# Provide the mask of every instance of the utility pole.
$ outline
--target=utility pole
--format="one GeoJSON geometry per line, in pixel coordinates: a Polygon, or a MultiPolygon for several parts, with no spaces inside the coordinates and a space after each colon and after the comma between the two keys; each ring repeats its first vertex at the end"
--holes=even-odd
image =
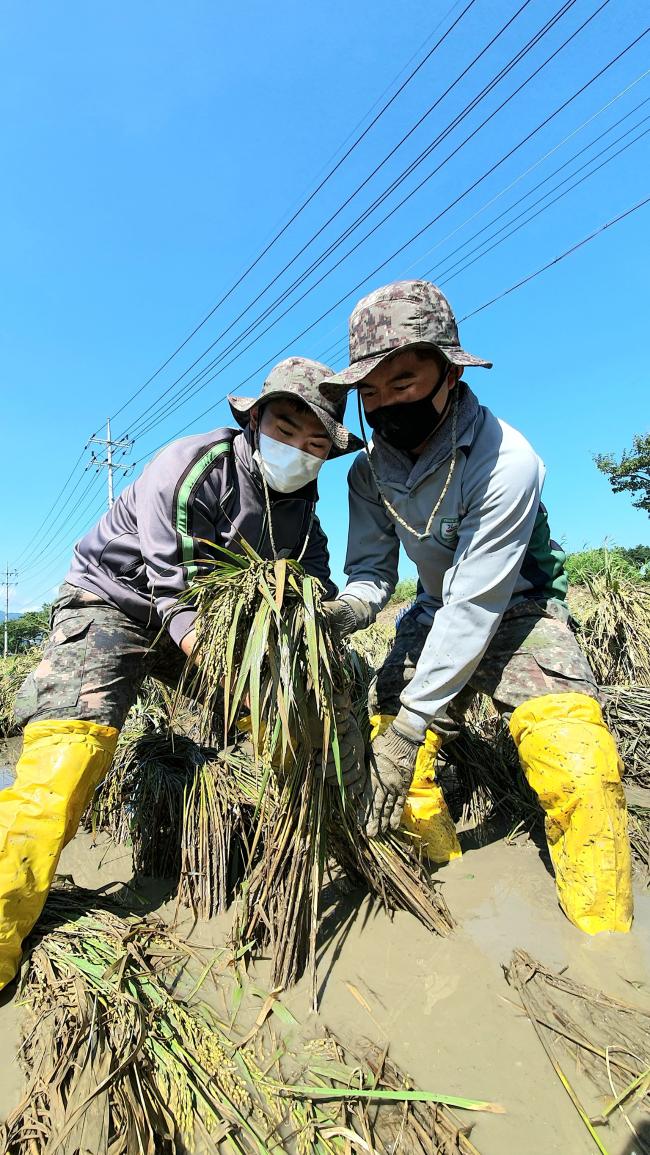
{"type": "Polygon", "coordinates": [[[110,418],[107,418],[107,434],[105,439],[94,437],[90,439],[89,444],[96,443],[106,447],[106,456],[104,460],[100,460],[93,451],[91,455],[91,464],[98,468],[106,466],[108,474],[108,508],[111,509],[114,501],[113,470],[128,470],[131,466],[124,464],[116,464],[113,459],[113,451],[118,450],[128,451],[133,446],[133,440],[127,436],[115,441],[111,437],[110,418]]]}
{"type": "Polygon", "coordinates": [[[5,589],[5,605],[4,628],[4,657],[7,658],[8,654],[8,625],[9,603],[9,598],[10,578],[15,578],[19,575],[17,570],[10,570],[7,563],[4,585],[5,589]]]}

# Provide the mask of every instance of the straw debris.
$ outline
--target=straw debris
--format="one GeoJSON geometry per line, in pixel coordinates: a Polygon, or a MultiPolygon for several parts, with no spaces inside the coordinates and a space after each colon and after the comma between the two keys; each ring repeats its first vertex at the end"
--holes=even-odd
{"type": "Polygon", "coordinates": [[[606,1123],[616,1110],[624,1113],[631,1128],[636,1130],[628,1115],[636,1105],[647,1121],[650,1110],[650,1006],[623,1002],[597,990],[577,984],[563,974],[551,971],[522,950],[516,950],[505,972],[507,980],[517,991],[523,1006],[554,1068],[600,1150],[605,1151],[595,1127],[606,1123]],[[605,1101],[604,1110],[589,1114],[572,1083],[576,1075],[586,1075],[597,1095],[595,1102],[605,1101]]]}
{"type": "MultiPolygon", "coordinates": [[[[378,1048],[361,1057],[349,1053],[333,1036],[322,1034],[304,1045],[279,1040],[262,1014],[247,1036],[236,1035],[210,1005],[180,996],[190,953],[157,918],[118,917],[107,900],[63,885],[52,890],[32,950],[21,992],[30,1012],[24,1025],[21,1058],[29,1079],[25,1097],[0,1130],[0,1152],[24,1155],[58,1151],[92,1151],[94,1155],[131,1155],[136,1151],[167,1155],[228,1150],[234,1155],[345,1154],[353,1150],[399,1151],[412,1155],[478,1155],[466,1132],[442,1104],[448,1099],[470,1110],[499,1111],[499,1105],[413,1089],[412,1084],[378,1048]]],[[[216,992],[224,996],[226,979],[221,977],[216,992]]]]}

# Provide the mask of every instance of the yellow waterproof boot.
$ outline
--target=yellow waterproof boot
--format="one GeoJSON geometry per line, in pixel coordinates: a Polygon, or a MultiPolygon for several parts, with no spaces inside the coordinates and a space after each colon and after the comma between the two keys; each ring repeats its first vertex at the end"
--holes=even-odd
{"type": "Polygon", "coordinates": [[[605,724],[599,704],[589,696],[572,693],[548,695],[529,700],[515,710],[509,724],[526,778],[544,807],[546,836],[555,872],[559,902],[566,915],[576,926],[590,934],[605,931],[629,931],[633,914],[630,847],[627,829],[627,811],[620,773],[622,767],[613,738],[605,724]]]}
{"type": "Polygon", "coordinates": [[[38,919],[46,899],[62,849],[74,835],[83,812],[111,763],[118,735],[116,728],[75,720],[49,720],[29,724],[25,729],[23,752],[19,760],[13,785],[0,792],[0,990],[15,976],[20,962],[22,941],[38,919]]]}
{"type": "MultiPolygon", "coordinates": [[[[436,757],[441,745],[440,736],[427,730],[424,742],[418,751],[415,770],[399,826],[417,836],[425,856],[430,862],[438,864],[446,863],[462,855],[455,828],[441,788],[435,781],[436,757]]],[[[371,730],[371,741],[384,732],[394,719],[392,715],[375,715],[370,718],[371,730]]]]}

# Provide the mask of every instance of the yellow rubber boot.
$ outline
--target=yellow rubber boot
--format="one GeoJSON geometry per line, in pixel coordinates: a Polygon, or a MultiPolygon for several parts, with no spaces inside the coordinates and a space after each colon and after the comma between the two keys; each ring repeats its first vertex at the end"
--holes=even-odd
{"type": "MultiPolygon", "coordinates": [[[[417,836],[425,856],[431,863],[442,864],[462,856],[454,824],[449,813],[441,787],[435,781],[436,757],[441,745],[441,737],[431,731],[427,731],[424,742],[418,751],[414,775],[400,822],[400,827],[417,836]]],[[[371,730],[371,741],[384,732],[395,716],[375,715],[370,718],[371,730]]]]}
{"type": "Polygon", "coordinates": [[[62,849],[74,835],[81,817],[96,787],[110,766],[118,735],[116,728],[76,720],[50,720],[30,724],[25,728],[23,752],[17,765],[15,782],[0,793],[0,990],[14,977],[20,963],[22,942],[37,920],[45,902],[62,849]]]}
{"type": "Polygon", "coordinates": [[[559,902],[567,917],[579,928],[590,934],[606,931],[628,932],[633,916],[630,845],[627,830],[627,811],[620,774],[622,767],[613,738],[605,724],[599,704],[587,695],[568,693],[538,697],[520,705],[512,714],[510,728],[526,778],[544,807],[546,836],[555,872],[559,902]]]}

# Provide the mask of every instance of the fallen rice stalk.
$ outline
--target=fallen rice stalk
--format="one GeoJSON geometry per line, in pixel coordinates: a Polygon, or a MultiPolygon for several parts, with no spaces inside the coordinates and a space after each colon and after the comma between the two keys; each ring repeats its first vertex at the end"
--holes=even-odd
{"type": "Polygon", "coordinates": [[[628,1004],[599,991],[575,983],[563,974],[556,974],[521,950],[516,950],[505,972],[508,982],[517,990],[523,1006],[554,1068],[600,1151],[607,1155],[607,1151],[594,1126],[605,1122],[623,1096],[628,1108],[636,1102],[647,1112],[650,1103],[648,1069],[650,1065],[650,1007],[628,1004]],[[570,1057],[573,1067],[586,1073],[599,1095],[611,1100],[614,1076],[620,1084],[620,1091],[603,1114],[590,1115],[560,1064],[561,1053],[570,1057]]]}
{"type": "MultiPolygon", "coordinates": [[[[324,1035],[288,1051],[265,1023],[243,1039],[234,1035],[207,1005],[184,1002],[178,993],[189,953],[156,918],[120,917],[93,893],[58,886],[50,895],[31,954],[21,992],[30,1013],[24,1025],[21,1060],[28,1074],[27,1094],[0,1130],[0,1152],[18,1155],[92,1150],[93,1155],[130,1155],[138,1151],[167,1155],[228,1150],[235,1155],[345,1155],[352,1150],[409,1152],[413,1155],[478,1155],[472,1142],[440,1102],[448,1096],[418,1092],[384,1054],[372,1049],[364,1059],[348,1053],[332,1036],[324,1035]]],[[[455,1097],[458,1106],[471,1110],[492,1110],[492,1104],[455,1097]]]]}

